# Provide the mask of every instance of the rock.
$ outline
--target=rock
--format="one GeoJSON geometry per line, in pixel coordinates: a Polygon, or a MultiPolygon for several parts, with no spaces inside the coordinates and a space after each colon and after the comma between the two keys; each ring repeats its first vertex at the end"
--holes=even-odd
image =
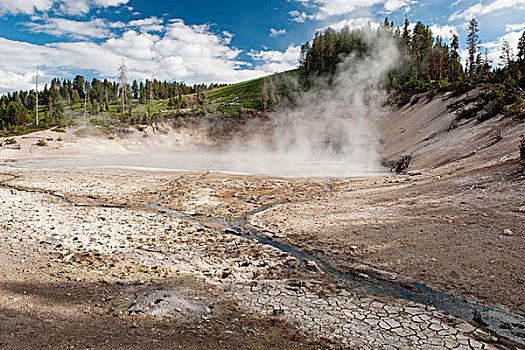
{"type": "Polygon", "coordinates": [[[42,242],[44,243],[52,245],[59,243],[59,239],[53,238],[49,237],[51,238],[47,238],[42,242]]]}
{"type": "Polygon", "coordinates": [[[525,213],[525,206],[522,206],[518,208],[517,211],[523,213],[525,213]]]}
{"type": "Polygon", "coordinates": [[[243,236],[243,233],[242,232],[237,230],[231,229],[227,228],[229,229],[225,229],[224,233],[238,236],[243,236]]]}
{"type": "Polygon", "coordinates": [[[284,314],[284,310],[282,309],[274,309],[273,311],[273,315],[276,316],[280,316],[284,314]]]}
{"type": "Polygon", "coordinates": [[[515,234],[509,229],[505,229],[504,228],[503,233],[506,236],[511,236],[515,234]]]}
{"type": "Polygon", "coordinates": [[[226,285],[223,290],[225,292],[231,292],[232,288],[230,287],[232,286],[226,285]]]}

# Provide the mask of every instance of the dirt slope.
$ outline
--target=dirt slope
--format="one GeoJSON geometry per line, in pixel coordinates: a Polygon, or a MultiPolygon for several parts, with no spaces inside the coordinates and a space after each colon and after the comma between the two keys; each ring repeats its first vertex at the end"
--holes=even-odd
{"type": "MultiPolygon", "coordinates": [[[[475,119],[460,121],[455,127],[451,128],[455,118],[455,111],[447,107],[452,103],[464,99],[468,94],[454,97],[451,92],[434,96],[425,93],[417,102],[413,101],[402,107],[388,107],[380,117],[378,125],[381,136],[382,152],[383,159],[394,161],[404,154],[413,156],[412,169],[434,168],[447,164],[451,166],[461,159],[469,158],[469,167],[499,161],[504,157],[508,159],[516,158],[519,154],[518,143],[519,135],[525,133],[525,127],[523,122],[500,116],[479,124],[475,119]],[[496,142],[500,135],[502,140],[496,142]]],[[[481,93],[480,88],[469,93],[470,95],[481,93]]]]}

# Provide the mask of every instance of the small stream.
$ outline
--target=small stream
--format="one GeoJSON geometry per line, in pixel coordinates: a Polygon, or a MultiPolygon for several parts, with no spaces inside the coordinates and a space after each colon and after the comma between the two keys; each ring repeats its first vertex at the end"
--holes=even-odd
{"type": "Polygon", "coordinates": [[[145,207],[165,212],[175,217],[187,220],[222,234],[233,234],[257,241],[261,244],[271,246],[292,255],[302,263],[306,259],[314,261],[321,270],[336,281],[351,290],[374,295],[383,296],[406,300],[433,307],[444,311],[456,317],[472,322],[485,327],[499,336],[506,338],[518,344],[525,345],[525,317],[495,307],[466,300],[428,287],[422,284],[413,284],[409,286],[401,286],[384,280],[378,279],[361,274],[354,274],[346,272],[323,259],[307,253],[286,244],[261,236],[258,230],[248,223],[248,217],[265,211],[276,205],[291,202],[286,200],[264,205],[230,221],[213,218],[196,218],[174,210],[158,205],[164,200],[159,200],[145,207]],[[205,223],[223,226],[223,230],[210,228],[205,223]]]}

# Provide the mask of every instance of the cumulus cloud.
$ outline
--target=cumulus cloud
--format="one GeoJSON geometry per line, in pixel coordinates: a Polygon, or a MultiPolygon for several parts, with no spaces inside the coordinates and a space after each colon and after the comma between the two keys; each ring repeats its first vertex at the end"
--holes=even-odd
{"type": "Polygon", "coordinates": [[[347,14],[352,12],[359,8],[366,7],[370,7],[377,4],[385,2],[384,0],[357,0],[353,1],[339,0],[314,0],[319,6],[319,11],[316,15],[316,19],[324,19],[331,16],[347,14]]]}
{"type": "Polygon", "coordinates": [[[386,12],[390,13],[398,10],[402,8],[408,7],[413,4],[417,4],[417,1],[409,0],[386,0],[384,4],[384,8],[386,12]]]}
{"type": "Polygon", "coordinates": [[[123,5],[129,2],[129,0],[60,0],[59,8],[62,13],[70,15],[84,15],[88,13],[95,8],[106,8],[110,7],[123,5]]]}
{"type": "Polygon", "coordinates": [[[520,31],[524,29],[525,29],[525,23],[518,23],[514,24],[507,24],[505,27],[505,31],[508,32],[516,31],[520,31]]]}
{"type": "Polygon", "coordinates": [[[126,28],[140,31],[142,33],[159,33],[164,31],[164,20],[156,17],[151,17],[137,20],[133,20],[127,23],[119,21],[110,21],[100,18],[95,18],[89,21],[79,21],[72,19],[43,17],[39,16],[32,16],[31,21],[24,24],[30,31],[37,33],[43,33],[59,37],[66,37],[76,39],[89,39],[87,38],[102,39],[114,36],[113,30],[126,28]]]}
{"type": "Polygon", "coordinates": [[[446,25],[442,26],[435,24],[430,27],[430,28],[434,37],[440,36],[441,38],[446,39],[452,39],[454,35],[458,35],[458,32],[456,27],[451,25],[446,25]]]}
{"type": "Polygon", "coordinates": [[[316,13],[312,15],[308,15],[304,12],[301,12],[296,10],[289,12],[295,22],[303,22],[309,19],[324,20],[333,16],[345,15],[361,9],[368,9],[377,5],[382,5],[385,12],[389,13],[419,2],[416,0],[354,0],[350,1],[346,0],[291,0],[302,4],[303,6],[317,8],[316,13]]]}
{"type": "Polygon", "coordinates": [[[265,50],[257,51],[253,50],[248,54],[255,60],[264,62],[260,67],[260,69],[270,72],[280,72],[292,69],[297,68],[298,64],[298,60],[300,52],[300,46],[296,46],[290,45],[285,52],[278,51],[274,50],[265,50]]]}
{"type": "Polygon", "coordinates": [[[32,28],[64,36],[81,36],[80,32],[84,31],[85,38],[72,42],[59,42],[40,45],[0,38],[0,93],[14,90],[32,88],[31,77],[37,64],[41,66],[44,75],[66,77],[75,75],[82,71],[90,71],[100,78],[115,79],[120,61],[125,57],[130,79],[142,79],[151,78],[153,70],[156,79],[185,81],[189,83],[201,82],[205,83],[216,82],[233,83],[262,76],[296,67],[300,48],[291,46],[284,52],[268,50],[248,53],[257,63],[254,68],[249,61],[241,59],[242,51],[230,45],[233,34],[228,32],[214,33],[208,25],[189,25],[178,19],[168,21],[159,33],[140,31],[141,26],[155,25],[162,20],[147,19],[126,23],[108,23],[103,20],[94,19],[88,22],[76,22],[68,20],[43,19],[41,24],[32,28]],[[123,29],[120,34],[113,32],[110,37],[104,37],[111,25],[123,29]],[[50,28],[43,28],[47,22],[50,28]]]}
{"type": "Polygon", "coordinates": [[[42,12],[51,9],[55,1],[56,0],[0,0],[0,14],[6,14],[4,13],[15,14],[32,14],[38,11],[42,12]]]}
{"type": "Polygon", "coordinates": [[[110,28],[111,26],[105,19],[94,19],[90,21],[78,21],[61,18],[33,18],[33,21],[25,24],[26,27],[33,32],[40,33],[44,33],[58,37],[69,37],[77,39],[94,38],[108,38],[111,34],[110,28]]]}
{"type": "Polygon", "coordinates": [[[164,25],[164,20],[160,18],[154,16],[152,17],[135,20],[128,22],[128,26],[131,27],[138,27],[141,32],[161,32],[164,28],[163,23],[164,25]]]}
{"type": "Polygon", "coordinates": [[[283,35],[285,35],[287,31],[284,29],[277,30],[271,27],[269,36],[272,37],[277,37],[283,35]]]}
{"type": "Polygon", "coordinates": [[[105,8],[122,5],[128,3],[130,0],[0,0],[0,14],[4,14],[7,13],[15,15],[20,14],[33,14],[37,12],[46,12],[54,9],[64,14],[73,15],[83,15],[89,13],[92,9],[99,8],[105,8]]]}
{"type": "Polygon", "coordinates": [[[488,42],[480,44],[480,47],[487,50],[488,59],[492,61],[493,65],[496,65],[500,63],[500,58],[502,51],[501,51],[504,41],[508,42],[513,53],[517,53],[517,47],[519,40],[523,34],[523,30],[518,30],[516,31],[509,31],[495,41],[488,42]]]}
{"type": "Polygon", "coordinates": [[[311,17],[307,15],[305,11],[301,12],[296,10],[293,10],[288,13],[291,17],[292,21],[294,21],[300,23],[304,23],[307,19],[311,18],[311,17]]]}
{"type": "Polygon", "coordinates": [[[318,31],[323,30],[329,27],[335,30],[340,30],[346,26],[348,26],[350,30],[357,29],[370,25],[371,29],[376,29],[381,25],[376,22],[372,22],[370,18],[359,17],[357,18],[345,19],[331,24],[323,28],[319,28],[318,31]]]}
{"type": "Polygon", "coordinates": [[[525,10],[525,0],[495,0],[488,4],[484,4],[480,2],[464,10],[453,13],[449,18],[451,21],[459,19],[463,19],[467,20],[473,18],[477,16],[485,15],[497,11],[506,9],[525,10]]]}

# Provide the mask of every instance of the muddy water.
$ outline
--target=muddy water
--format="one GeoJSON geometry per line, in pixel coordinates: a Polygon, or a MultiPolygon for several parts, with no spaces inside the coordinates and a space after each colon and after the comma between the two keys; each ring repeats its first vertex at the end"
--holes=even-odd
{"type": "Polygon", "coordinates": [[[47,169],[80,168],[87,167],[91,168],[96,167],[124,168],[187,171],[209,171],[246,174],[255,174],[275,176],[304,177],[367,177],[385,174],[388,170],[372,164],[355,165],[342,158],[324,158],[320,157],[310,158],[299,155],[275,154],[244,152],[228,153],[212,152],[184,151],[174,152],[152,152],[145,154],[131,154],[119,156],[107,156],[27,160],[16,162],[10,165],[16,167],[47,169]]]}

